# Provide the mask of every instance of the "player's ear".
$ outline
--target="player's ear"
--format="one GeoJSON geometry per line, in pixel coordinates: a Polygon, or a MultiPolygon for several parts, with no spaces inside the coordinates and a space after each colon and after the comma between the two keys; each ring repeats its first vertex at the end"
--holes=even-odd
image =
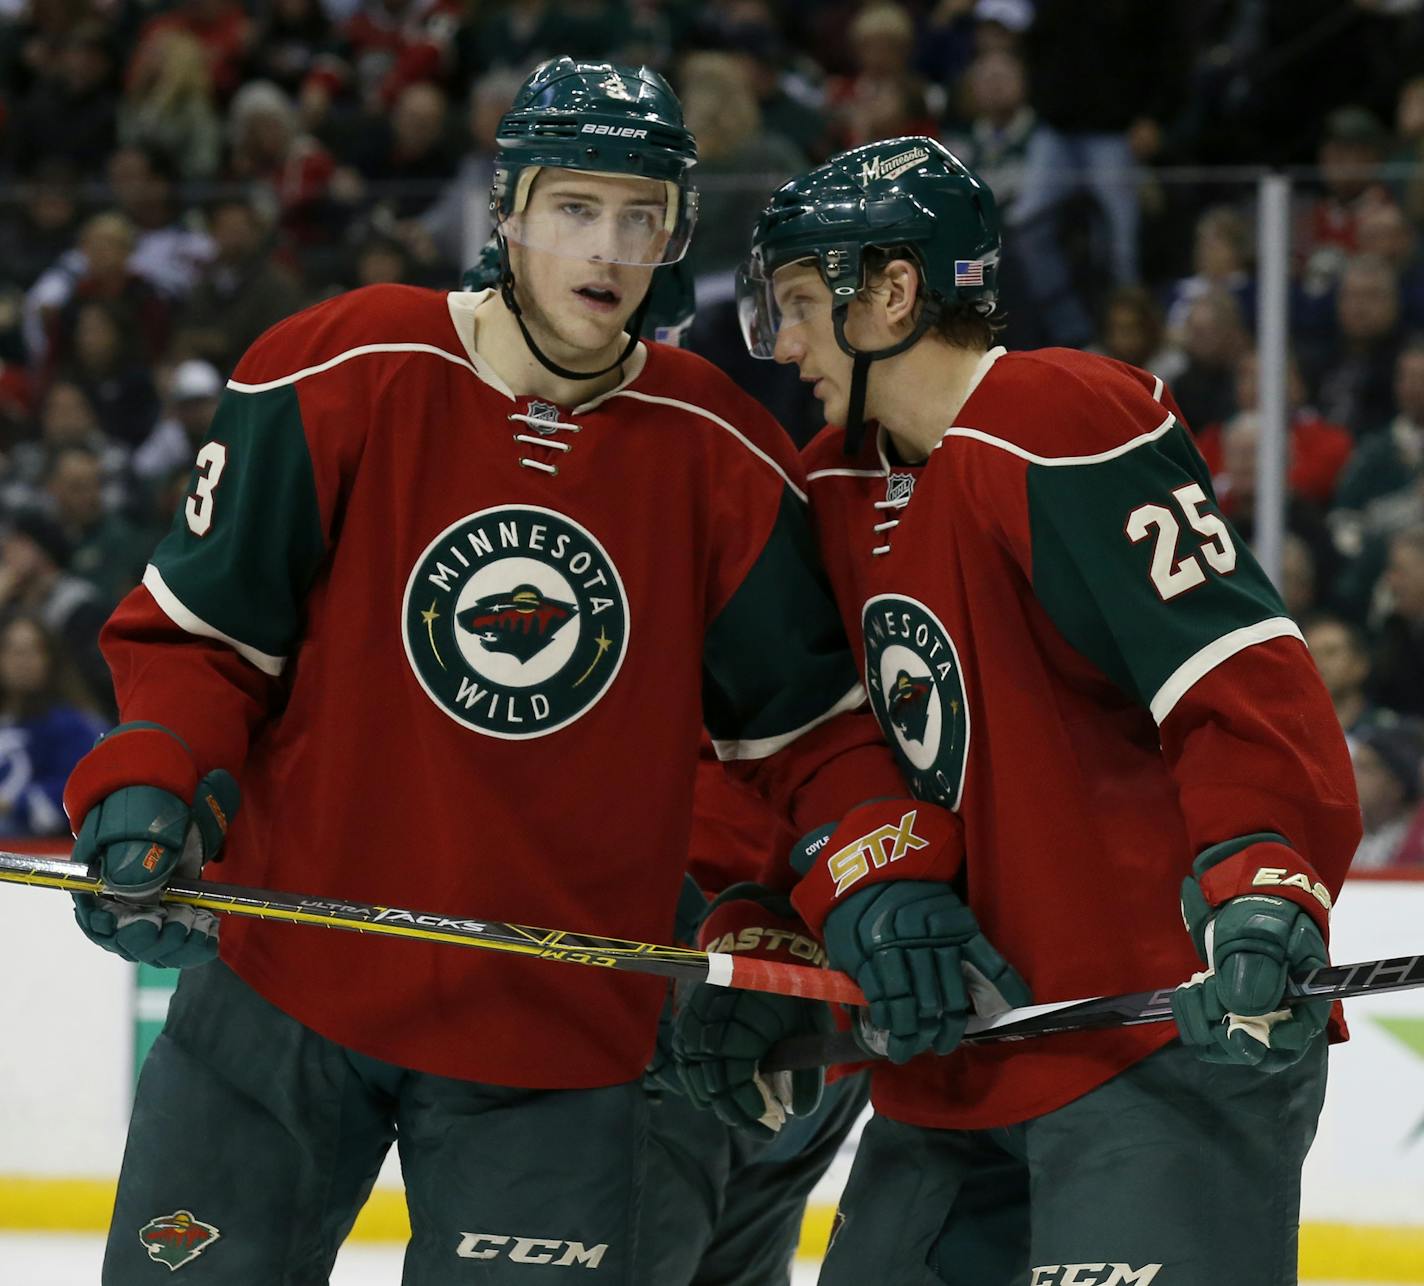
{"type": "Polygon", "coordinates": [[[921,282],[917,266],[908,259],[893,259],[886,265],[883,275],[884,296],[887,319],[893,327],[903,327],[913,322],[919,301],[921,282]]]}

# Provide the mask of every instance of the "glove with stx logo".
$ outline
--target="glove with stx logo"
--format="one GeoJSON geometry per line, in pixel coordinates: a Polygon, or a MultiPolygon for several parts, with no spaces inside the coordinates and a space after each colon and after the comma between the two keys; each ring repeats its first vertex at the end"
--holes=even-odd
{"type": "MultiPolygon", "coordinates": [[[[699,983],[674,1021],[673,1054],[687,1095],[694,1104],[712,1110],[724,1122],[770,1138],[790,1116],[812,1113],[821,1099],[825,1069],[815,1068],[763,1076],[758,1066],[775,1043],[790,1035],[828,1033],[834,1029],[829,1008],[824,1002],[699,983]]],[[[787,898],[746,882],[729,887],[711,904],[697,939],[703,950],[742,952],[793,963],[819,965],[825,956],[795,916],[787,898]]]]}
{"type": "Polygon", "coordinates": [[[104,882],[106,895],[74,894],[76,921],[89,939],[127,960],[178,968],[206,963],[217,954],[218,924],[212,913],[188,907],[159,905],[156,895],[178,874],[197,877],[206,861],[218,856],[241,797],[235,781],[225,770],[215,770],[199,780],[187,747],[176,735],[154,723],[125,723],[106,734],[76,767],[65,789],[65,807],[71,819],[81,819],[72,859],[90,867],[104,882]]]}
{"type": "Polygon", "coordinates": [[[1331,895],[1309,865],[1279,834],[1262,833],[1216,845],[1200,854],[1182,888],[1183,917],[1206,969],[1178,988],[1173,997],[1173,1013],[1182,1040],[1207,1062],[1255,1066],[1274,1072],[1294,1064],[1324,1031],[1331,1007],[1327,1000],[1282,1007],[1290,976],[1328,965],[1326,942],[1331,895]]]}
{"type": "Polygon", "coordinates": [[[983,935],[975,917],[949,884],[963,859],[962,830],[957,816],[933,805],[891,800],[861,805],[839,824],[808,835],[798,848],[811,868],[793,893],[793,901],[812,927],[822,931],[830,964],[853,978],[866,995],[873,1032],[856,1031],[863,1046],[900,1063],[928,1050],[947,1054],[959,1043],[971,1012],[989,1015],[1031,1001],[1025,982],[983,935]]]}

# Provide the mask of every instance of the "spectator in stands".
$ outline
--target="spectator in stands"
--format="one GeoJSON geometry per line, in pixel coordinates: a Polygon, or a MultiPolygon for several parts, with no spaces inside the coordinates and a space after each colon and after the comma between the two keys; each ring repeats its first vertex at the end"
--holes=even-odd
{"type": "Polygon", "coordinates": [[[1024,64],[1018,54],[996,49],[977,56],[966,73],[964,110],[968,120],[967,132],[946,137],[946,146],[990,186],[1001,214],[1011,220],[1013,207],[1023,185],[1027,152],[1037,124],[1037,116],[1028,101],[1024,64]]]}
{"type": "Polygon", "coordinates": [[[688,55],[681,68],[682,98],[685,121],[697,139],[699,154],[697,173],[701,201],[698,229],[688,252],[697,278],[730,274],[746,256],[747,237],[768,194],[788,176],[805,168],[806,162],[788,140],[762,131],[757,103],[744,63],[733,55],[717,52],[701,52],[688,55]]]}
{"type": "Polygon", "coordinates": [[[1369,545],[1379,545],[1397,529],[1424,522],[1424,398],[1424,337],[1415,337],[1401,349],[1395,365],[1394,390],[1397,413],[1389,423],[1360,442],[1339,479],[1332,520],[1338,546],[1350,557],[1360,556],[1369,545]]]}
{"type": "MultiPolygon", "coordinates": [[[[1354,438],[1343,426],[1329,423],[1305,402],[1305,385],[1295,354],[1288,354],[1286,386],[1288,425],[1287,485],[1291,490],[1325,511],[1333,501],[1337,482],[1354,448],[1354,438]]],[[[1239,412],[1258,412],[1259,353],[1252,348],[1241,353],[1236,365],[1234,400],[1239,412]]],[[[1221,424],[1204,425],[1197,434],[1197,445],[1214,475],[1222,468],[1221,424]]]]}
{"type": "Polygon", "coordinates": [[[1420,254],[1420,235],[1399,206],[1391,202],[1376,202],[1362,211],[1358,220],[1358,242],[1362,254],[1379,256],[1396,271],[1399,285],[1401,326],[1406,332],[1424,328],[1424,258],[1420,254]]]}
{"type": "Polygon", "coordinates": [[[367,213],[376,227],[387,231],[400,222],[417,218],[434,204],[456,164],[449,128],[447,98],[437,85],[416,81],[401,90],[391,111],[374,122],[354,160],[376,207],[367,213]]]}
{"type": "Polygon", "coordinates": [[[1316,404],[1327,420],[1344,425],[1359,438],[1392,420],[1395,411],[1393,395],[1394,368],[1403,339],[1399,324],[1399,290],[1397,272],[1379,257],[1361,255],[1350,259],[1341,275],[1336,302],[1339,340],[1316,357],[1312,373],[1316,404]]]}
{"type": "Polygon", "coordinates": [[[1186,365],[1185,355],[1178,349],[1166,346],[1163,313],[1151,291],[1143,286],[1116,287],[1108,296],[1105,304],[1100,343],[1092,350],[1151,372],[1171,384],[1186,365]]]}
{"type": "MultiPolygon", "coordinates": [[[[303,88],[304,109],[318,105],[323,95],[329,104],[345,98],[358,115],[372,121],[391,109],[407,86],[423,82],[439,83],[449,70],[451,42],[463,12],[458,0],[365,0],[340,26],[335,55],[318,61],[303,88]]],[[[509,7],[517,11],[544,6],[526,3],[509,7]]]]}
{"type": "Polygon", "coordinates": [[[1248,327],[1253,325],[1256,312],[1256,287],[1251,271],[1251,238],[1247,222],[1237,210],[1228,206],[1213,206],[1202,213],[1197,222],[1194,237],[1193,274],[1177,281],[1170,289],[1166,315],[1167,331],[1174,336],[1183,330],[1192,303],[1213,288],[1225,290],[1235,298],[1243,320],[1248,327]]]}
{"type": "Polygon", "coordinates": [[[1414,719],[1383,718],[1368,721],[1356,728],[1351,738],[1351,749],[1365,832],[1351,865],[1353,870],[1376,870],[1402,864],[1402,850],[1418,810],[1421,793],[1420,770],[1424,755],[1424,728],[1414,719]]]}
{"type": "Polygon", "coordinates": [[[0,204],[0,243],[5,246],[3,278],[27,292],[46,270],[74,245],[81,227],[77,174],[72,164],[60,158],[50,158],[39,163],[28,180],[9,192],[11,199],[0,204]]]}
{"type": "Polygon", "coordinates": [[[150,372],[153,356],[136,347],[127,314],[113,303],[87,299],[74,310],[72,357],[58,367],[59,375],[80,385],[93,404],[105,434],[130,449],[142,442],[152,430],[160,407],[150,372]]]}
{"type": "MultiPolygon", "coordinates": [[[[1212,479],[1220,507],[1248,543],[1254,543],[1257,518],[1257,473],[1261,423],[1255,411],[1245,411],[1232,416],[1222,428],[1220,440],[1221,467],[1212,479]]],[[[1307,548],[1315,586],[1326,587],[1333,585],[1338,561],[1321,508],[1297,492],[1288,488],[1286,498],[1285,529],[1299,538],[1307,548]]]]}
{"type": "Polygon", "coordinates": [[[1424,222],[1424,76],[1415,75],[1401,87],[1396,108],[1396,149],[1391,158],[1400,168],[1392,183],[1394,194],[1408,217],[1416,223],[1424,222]]]}
{"type": "Polygon", "coordinates": [[[293,246],[306,247],[330,239],[338,229],[332,226],[332,186],[338,170],[334,156],[314,137],[301,131],[296,109],[285,93],[270,82],[248,81],[234,96],[228,110],[229,178],[257,186],[249,190],[263,205],[265,214],[293,246]]]}
{"type": "Polygon", "coordinates": [[[121,514],[104,504],[102,468],[98,455],[87,447],[73,446],[58,450],[52,455],[44,486],[49,512],[63,532],[71,551],[67,570],[92,584],[102,600],[113,605],[138,584],[156,541],[156,532],[142,531],[121,514]]]}
{"type": "Polygon", "coordinates": [[[107,168],[108,183],[119,211],[128,218],[135,232],[134,248],[128,259],[128,268],[142,277],[168,300],[183,302],[195,286],[204,265],[211,261],[216,250],[212,239],[179,209],[175,196],[173,166],[163,153],[126,145],[112,153],[107,168]]]}
{"type": "Polygon", "coordinates": [[[938,125],[928,105],[925,83],[911,67],[915,26],[909,12],[897,3],[876,3],[864,7],[855,17],[850,28],[849,48],[857,69],[854,76],[833,78],[828,86],[828,107],[833,116],[837,148],[847,148],[885,137],[938,134],[938,125]]]}
{"type": "Polygon", "coordinates": [[[1216,286],[1204,292],[1190,305],[1178,343],[1185,361],[1171,381],[1171,388],[1189,426],[1195,431],[1225,420],[1235,411],[1235,363],[1249,339],[1237,301],[1227,290],[1216,286]]]}
{"type": "Polygon", "coordinates": [[[755,4],[739,10],[737,19],[723,30],[717,46],[741,59],[758,104],[764,130],[786,139],[813,163],[819,163],[832,152],[831,122],[825,109],[824,90],[804,76],[795,74],[789,67],[793,53],[765,5],[755,4]]]}
{"type": "Polygon", "coordinates": [[[1320,588],[1314,556],[1309,545],[1300,535],[1288,530],[1283,535],[1281,555],[1280,590],[1283,603],[1289,615],[1297,621],[1316,611],[1320,588]]]}
{"type": "Polygon", "coordinates": [[[89,451],[99,462],[104,507],[118,512],[130,504],[129,477],[130,450],[104,432],[93,404],[80,385],[59,378],[49,386],[39,407],[39,438],[18,443],[10,454],[11,468],[9,481],[0,494],[9,512],[41,504],[44,481],[52,456],[65,449],[75,447],[89,451]]]}
{"type": "Polygon", "coordinates": [[[473,264],[492,233],[487,196],[492,179],[496,129],[526,73],[502,68],[480,77],[470,90],[466,121],[467,135],[453,179],[448,179],[436,202],[414,220],[397,228],[396,232],[416,259],[463,265],[473,264]]]}
{"type": "Polygon", "coordinates": [[[170,326],[170,305],[130,262],[137,242],[133,224],[122,214],[107,211],[85,221],[78,243],[78,257],[67,256],[33,289],[44,337],[32,350],[32,358],[43,358],[43,369],[49,376],[77,355],[79,316],[88,305],[99,304],[112,313],[118,325],[124,351],[140,361],[155,362],[166,349],[170,326]]]}
{"type": "Polygon", "coordinates": [[[56,521],[37,509],[26,509],[12,516],[8,532],[0,540],[0,619],[23,613],[34,615],[62,644],[75,663],[90,702],[106,715],[113,715],[115,707],[111,677],[98,647],[98,634],[113,605],[100,597],[92,585],[66,570],[73,551],[56,521]]]}
{"type": "Polygon", "coordinates": [[[0,836],[66,836],[70,831],[62,806],[63,787],[72,769],[107,726],[97,714],[56,639],[37,616],[22,613],[0,624],[0,836]]]}
{"type": "Polygon", "coordinates": [[[221,200],[211,211],[209,229],[217,249],[214,259],[206,268],[179,318],[174,347],[177,356],[203,358],[223,373],[230,371],[242,353],[263,331],[301,307],[304,300],[297,282],[274,260],[267,245],[268,226],[256,207],[243,199],[221,200]]]}
{"type": "Polygon", "coordinates": [[[1379,628],[1372,663],[1371,695],[1377,704],[1410,716],[1424,716],[1424,526],[1415,526],[1396,533],[1389,542],[1383,581],[1391,599],[1391,610],[1379,628]]]}
{"type": "Polygon", "coordinates": [[[1312,293],[1327,293],[1340,276],[1348,260],[1359,252],[1359,218],[1370,206],[1391,202],[1391,196],[1377,170],[1388,152],[1389,132],[1371,112],[1359,106],[1346,106],[1329,113],[1317,155],[1324,191],[1307,205],[1301,225],[1296,230],[1296,250],[1304,262],[1307,287],[1312,293]]]}
{"type": "Polygon", "coordinates": [[[141,30],[126,76],[130,86],[142,73],[150,58],[149,47],[170,32],[180,32],[197,40],[203,49],[212,86],[219,101],[226,102],[238,89],[253,33],[251,21],[238,0],[179,0],[176,4],[149,20],[141,30]]]}
{"type": "Polygon", "coordinates": [[[177,28],[160,31],[139,46],[134,58],[118,120],[118,136],[123,144],[148,148],[165,155],[184,178],[205,179],[215,176],[220,166],[223,139],[221,118],[216,108],[207,52],[196,36],[177,28]]]}
{"type": "MultiPolygon", "coordinates": [[[[320,0],[271,0],[261,8],[248,62],[248,78],[269,81],[297,102],[309,77],[335,55],[337,37],[329,15],[320,0]]],[[[311,127],[320,121],[320,113],[306,124],[311,127]]]]}
{"type": "Polygon", "coordinates": [[[100,22],[86,18],[68,27],[51,74],[41,74],[29,92],[15,104],[13,119],[7,127],[8,147],[16,170],[23,175],[32,174],[42,162],[64,161],[81,174],[99,171],[115,142],[117,109],[113,89],[113,54],[109,34],[100,22]]]}
{"type": "Polygon", "coordinates": [[[158,423],[151,434],[133,454],[132,470],[136,478],[150,487],[161,485],[177,474],[187,477],[193,467],[197,450],[207,435],[223,388],[223,382],[216,368],[203,359],[189,359],[179,363],[172,371],[168,382],[166,402],[168,412],[158,423]]]}
{"type": "Polygon", "coordinates": [[[1370,671],[1369,646],[1363,630],[1353,622],[1333,613],[1317,613],[1302,624],[1304,639],[1330,695],[1343,730],[1349,735],[1364,721],[1373,717],[1376,712],[1365,691],[1370,671]]]}
{"type": "Polygon", "coordinates": [[[1183,85],[1186,43],[1178,38],[1183,6],[1173,0],[1151,4],[1099,4],[1089,0],[1036,0],[1033,23],[1024,36],[1031,102],[1040,121],[1027,153],[1022,190],[1014,205],[1012,223],[1016,248],[1052,342],[1082,346],[1093,339],[1091,311],[1080,297],[1058,241],[1057,217],[1067,198],[1084,190],[1093,196],[1106,224],[1104,258],[1112,285],[1138,281],[1139,165],[1155,156],[1161,145],[1162,124],[1177,107],[1183,85]]]}

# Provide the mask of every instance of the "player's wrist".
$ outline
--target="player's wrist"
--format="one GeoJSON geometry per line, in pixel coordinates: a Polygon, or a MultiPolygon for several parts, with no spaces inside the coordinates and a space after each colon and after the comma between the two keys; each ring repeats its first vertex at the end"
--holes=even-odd
{"type": "MultiPolygon", "coordinates": [[[[1209,847],[1194,860],[1192,879],[1206,908],[1212,912],[1235,897],[1246,895],[1273,896],[1294,904],[1308,913],[1328,943],[1333,896],[1313,866],[1279,834],[1266,832],[1244,836],[1209,847]]],[[[1189,926],[1194,917],[1187,913],[1189,926]]]]}
{"type": "Polygon", "coordinates": [[[872,801],[849,811],[820,848],[810,868],[791,893],[791,902],[813,932],[823,937],[826,917],[851,895],[879,883],[908,880],[948,883],[955,878],[964,861],[963,827],[957,815],[933,804],[901,798],[872,801]]]}
{"type": "Polygon", "coordinates": [[[710,906],[698,929],[697,940],[700,949],[711,952],[743,954],[819,968],[825,964],[825,953],[820,944],[795,911],[788,897],[752,884],[737,884],[725,890],[710,906]]]}
{"type": "Polygon", "coordinates": [[[73,830],[77,832],[79,825],[96,804],[119,789],[131,786],[146,786],[164,790],[185,802],[193,800],[198,784],[198,771],[187,745],[175,733],[155,723],[137,722],[122,724],[104,735],[76,766],[66,783],[63,802],[73,830]]]}

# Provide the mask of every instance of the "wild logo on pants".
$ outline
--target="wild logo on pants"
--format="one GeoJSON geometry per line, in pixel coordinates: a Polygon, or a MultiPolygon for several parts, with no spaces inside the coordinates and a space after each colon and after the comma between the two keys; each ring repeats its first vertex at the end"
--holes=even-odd
{"type": "Polygon", "coordinates": [[[216,1227],[196,1219],[190,1211],[179,1210],[172,1214],[154,1218],[139,1230],[139,1239],[152,1260],[168,1266],[170,1271],[175,1271],[193,1260],[222,1235],[216,1227]]]}
{"type": "Polygon", "coordinates": [[[1162,1268],[1162,1264],[1149,1264],[1137,1269],[1125,1263],[1090,1263],[1050,1265],[1033,1268],[1029,1286],[1147,1286],[1154,1281],[1162,1268]]]}
{"type": "Polygon", "coordinates": [[[587,1247],[581,1242],[480,1233],[464,1232],[456,1251],[458,1257],[481,1260],[506,1258],[512,1262],[532,1265],[577,1266],[593,1269],[598,1267],[608,1249],[607,1242],[587,1247]]]}

